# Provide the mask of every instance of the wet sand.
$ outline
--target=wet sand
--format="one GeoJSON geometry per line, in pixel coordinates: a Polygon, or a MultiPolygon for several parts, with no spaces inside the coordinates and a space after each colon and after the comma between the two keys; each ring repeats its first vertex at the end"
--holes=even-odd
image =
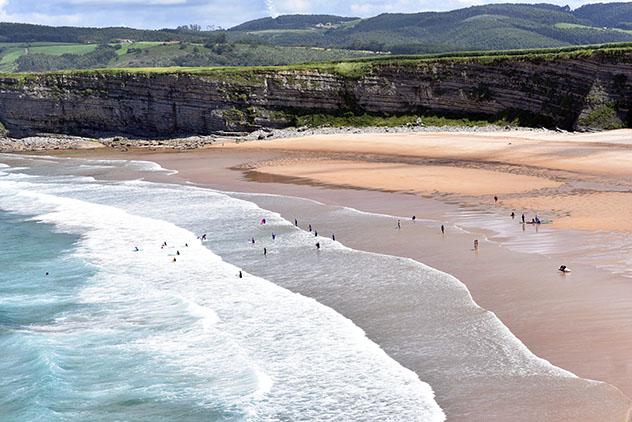
{"type": "MultiPolygon", "coordinates": [[[[152,160],[167,168],[180,170],[178,175],[163,178],[170,181],[191,182],[229,191],[274,193],[314,199],[332,205],[349,206],[361,210],[399,216],[404,224],[402,230],[395,229],[395,222],[377,227],[360,227],[350,218],[322,221],[315,209],[307,218],[324,233],[334,231],[338,239],[352,248],[409,257],[454,275],[467,285],[477,303],[493,312],[537,355],[584,378],[606,381],[632,396],[632,333],[629,329],[632,319],[632,280],[595,266],[590,256],[609,255],[617,246],[604,241],[604,233],[573,230],[577,228],[602,228],[603,213],[592,221],[589,213],[580,217],[593,224],[584,226],[568,219],[581,216],[577,210],[551,209],[545,212],[552,216],[570,215],[564,224],[525,228],[507,216],[509,207],[534,198],[555,198],[562,193],[575,197],[580,192],[595,195],[594,202],[579,208],[584,211],[604,201],[602,189],[624,189],[628,174],[618,165],[623,156],[611,167],[597,159],[590,171],[579,172],[588,160],[596,160],[589,153],[572,172],[567,158],[548,167],[539,167],[536,162],[544,160],[541,144],[524,155],[535,157],[529,165],[498,161],[500,154],[485,155],[485,159],[463,161],[435,154],[428,158],[420,152],[402,154],[405,169],[416,161],[449,164],[443,180],[458,174],[448,169],[485,169],[493,172],[530,176],[553,183],[540,192],[507,192],[496,206],[486,192],[484,197],[457,189],[463,179],[453,178],[453,191],[437,192],[431,198],[385,190],[398,190],[382,186],[370,191],[348,180],[326,180],[294,173],[268,174],[265,169],[284,162],[309,163],[316,174],[318,161],[349,160],[350,145],[341,153],[314,150],[306,151],[294,140],[280,146],[285,140],[184,153],[166,153],[112,154],[117,157],[152,160]],[[572,274],[562,275],[555,270],[562,262],[573,269],[572,274]],[[471,247],[474,238],[482,240],[477,254],[471,247]],[[448,234],[440,235],[439,224],[446,224],[448,234]],[[588,251],[582,246],[591,241],[595,246],[588,251]],[[419,217],[417,224],[409,220],[411,214],[419,217]],[[344,185],[355,189],[338,188],[334,185],[344,185]]],[[[617,135],[605,134],[613,143],[598,146],[581,134],[577,142],[552,140],[556,144],[565,143],[569,152],[587,143],[596,155],[610,154],[608,147],[624,153],[628,146],[621,138],[630,134],[617,131],[617,135]]],[[[263,196],[255,199],[261,206],[279,212],[290,221],[297,217],[289,202],[263,196]]],[[[358,152],[360,167],[370,163],[393,163],[392,151],[383,156],[371,149],[358,152]]],[[[457,145],[466,150],[472,149],[453,140],[445,155],[454,157],[457,145]]],[[[522,142],[526,151],[530,144],[516,134],[511,143],[522,142]]],[[[544,204],[532,199],[534,208],[542,210],[544,204]]],[[[366,177],[374,170],[368,164],[366,177]]],[[[492,135],[491,150],[497,147],[492,135]]],[[[472,179],[472,172],[461,173],[472,179]]],[[[359,177],[364,185],[371,181],[359,177]]],[[[499,137],[507,143],[507,134],[499,137]]],[[[617,199],[625,207],[626,199],[617,199]]],[[[308,142],[306,148],[315,148],[308,142]]]]}

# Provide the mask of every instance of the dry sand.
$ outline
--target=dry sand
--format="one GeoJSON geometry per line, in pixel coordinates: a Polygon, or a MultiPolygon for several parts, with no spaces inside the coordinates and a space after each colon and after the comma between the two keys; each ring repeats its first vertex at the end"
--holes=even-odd
{"type": "Polygon", "coordinates": [[[436,166],[413,165],[401,163],[387,163],[361,162],[345,160],[314,160],[304,161],[298,160],[293,162],[269,165],[259,168],[263,173],[289,177],[306,178],[319,183],[334,185],[343,185],[357,188],[423,194],[443,193],[465,195],[490,195],[532,191],[538,189],[558,187],[560,183],[548,179],[524,175],[508,174],[482,169],[436,166]]]}
{"type": "Polygon", "coordinates": [[[611,230],[632,232],[632,218],[627,218],[632,205],[624,191],[632,190],[632,131],[627,129],[595,134],[578,134],[535,132],[515,132],[492,134],[463,134],[445,133],[349,135],[344,137],[322,136],[232,145],[227,148],[237,150],[283,151],[303,155],[290,159],[264,161],[248,167],[258,173],[285,177],[288,182],[293,178],[320,184],[413,193],[465,196],[498,195],[504,196],[503,204],[509,208],[522,209],[549,215],[558,227],[594,230],[611,230]]]}

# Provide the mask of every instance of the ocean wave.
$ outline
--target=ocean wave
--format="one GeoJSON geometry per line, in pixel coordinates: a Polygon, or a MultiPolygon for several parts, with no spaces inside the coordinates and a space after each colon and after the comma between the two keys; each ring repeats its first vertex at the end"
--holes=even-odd
{"type": "MultiPolygon", "coordinates": [[[[71,368],[55,374],[68,388],[63,392],[77,405],[67,404],[68,415],[76,415],[82,406],[98,415],[97,403],[106,403],[127,394],[133,404],[151,402],[160,415],[171,414],[161,403],[171,402],[174,410],[192,409],[202,417],[224,412],[255,420],[286,418],[320,420],[343,419],[400,420],[444,420],[443,413],[434,400],[431,388],[410,371],[397,364],[348,319],[312,299],[293,293],[246,271],[243,278],[237,278],[238,269],[207,249],[194,233],[159,218],[141,216],[132,211],[145,207],[138,200],[139,191],[159,198],[167,188],[157,185],[137,185],[133,190],[126,184],[73,183],[67,178],[58,183],[3,179],[0,183],[0,207],[14,212],[35,215],[33,219],[81,236],[73,256],[98,270],[84,284],[77,299],[81,311],[65,315],[55,321],[55,354],[48,356],[56,368],[71,368]],[[94,392],[88,399],[82,392],[87,388],[94,392]]],[[[228,209],[261,213],[256,206],[220,195],[213,199],[225,201],[228,209]]],[[[131,407],[109,408],[109,413],[129,418],[131,407]]],[[[198,200],[202,192],[185,192],[189,205],[198,200]]],[[[178,210],[165,213],[169,217],[178,216],[178,210]]]]}

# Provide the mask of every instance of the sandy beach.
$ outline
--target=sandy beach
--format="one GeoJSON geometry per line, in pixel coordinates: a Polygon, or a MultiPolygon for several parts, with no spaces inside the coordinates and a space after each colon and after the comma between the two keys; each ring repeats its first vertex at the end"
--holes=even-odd
{"type": "MultiPolygon", "coordinates": [[[[632,229],[632,223],[625,217],[632,205],[628,197],[632,181],[632,131],[623,130],[604,133],[576,134],[538,132],[485,134],[455,134],[451,133],[318,136],[294,139],[219,145],[205,150],[179,153],[136,151],[124,152],[81,152],[82,156],[145,159],[179,171],[175,176],[156,176],[157,180],[189,182],[228,191],[279,194],[313,199],[331,206],[347,206],[363,211],[394,216],[390,224],[361,228],[350,217],[338,216],[335,221],[323,217],[316,205],[301,216],[323,230],[335,232],[338,239],[352,248],[412,258],[458,277],[466,285],[479,305],[496,313],[512,332],[539,356],[582,377],[608,382],[632,396],[632,334],[629,329],[632,320],[632,284],[626,273],[632,265],[627,260],[632,247],[625,237],[632,229]],[[538,226],[518,224],[523,211],[529,220],[536,211],[548,223],[538,226]],[[563,263],[574,270],[565,276],[556,270],[563,263]],[[472,251],[473,239],[481,240],[480,250],[472,251]],[[396,218],[402,220],[402,231],[395,228],[396,218]],[[445,236],[438,229],[442,223],[448,229],[445,236]],[[517,215],[515,221],[508,215],[513,210],[517,215]]],[[[260,206],[278,212],[290,221],[298,216],[290,203],[265,196],[253,198],[260,206]]]]}

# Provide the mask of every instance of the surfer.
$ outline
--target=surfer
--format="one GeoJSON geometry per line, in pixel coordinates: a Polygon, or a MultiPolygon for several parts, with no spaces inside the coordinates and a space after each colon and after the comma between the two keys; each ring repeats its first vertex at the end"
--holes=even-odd
{"type": "Polygon", "coordinates": [[[316,246],[317,250],[321,249],[320,248],[320,244],[318,241],[315,246],[316,246]]]}
{"type": "Polygon", "coordinates": [[[397,229],[401,229],[401,222],[398,218],[397,223],[397,229]]]}
{"type": "Polygon", "coordinates": [[[495,195],[494,198],[494,202],[497,203],[498,201],[498,196],[495,195]]]}
{"type": "Polygon", "coordinates": [[[49,274],[49,272],[46,272],[45,275],[48,276],[49,274]]]}
{"type": "Polygon", "coordinates": [[[336,233],[332,233],[331,237],[333,241],[336,241],[335,234],[336,233]]]}
{"type": "Polygon", "coordinates": [[[176,251],[176,255],[179,256],[180,254],[180,252],[178,251],[176,251]]]}
{"type": "Polygon", "coordinates": [[[563,273],[567,273],[571,271],[566,265],[561,265],[558,270],[563,273]]]}
{"type": "Polygon", "coordinates": [[[522,218],[522,223],[524,224],[526,220],[525,217],[524,213],[522,213],[521,220],[522,218]]]}
{"type": "Polygon", "coordinates": [[[136,245],[134,250],[137,252],[139,251],[139,249],[136,245]]]}
{"type": "Polygon", "coordinates": [[[311,232],[312,232],[312,227],[310,223],[308,226],[308,231],[311,232]]]}
{"type": "Polygon", "coordinates": [[[272,235],[272,240],[275,240],[276,236],[275,232],[274,234],[273,232],[272,234],[271,237],[272,235]]]}
{"type": "Polygon", "coordinates": [[[266,223],[266,219],[264,218],[262,218],[260,223],[261,225],[265,225],[266,223]]]}
{"type": "Polygon", "coordinates": [[[414,214],[412,217],[412,221],[415,221],[416,220],[416,216],[414,214]]]}
{"type": "Polygon", "coordinates": [[[201,238],[202,240],[206,240],[207,239],[207,235],[205,234],[203,234],[201,238]]]}
{"type": "Polygon", "coordinates": [[[238,274],[238,276],[240,279],[243,278],[242,271],[240,270],[238,274]]]}
{"type": "Polygon", "coordinates": [[[297,226],[298,226],[298,222],[297,219],[294,219],[294,225],[297,226]]]}
{"type": "Polygon", "coordinates": [[[478,250],[479,244],[479,243],[478,239],[475,239],[474,242],[474,250],[478,250]]]}
{"type": "Polygon", "coordinates": [[[188,243],[185,243],[185,247],[188,247],[189,246],[188,243]]]}
{"type": "Polygon", "coordinates": [[[316,238],[318,235],[318,233],[315,229],[314,234],[316,238]]]}
{"type": "Polygon", "coordinates": [[[263,251],[264,256],[267,256],[267,247],[266,249],[264,246],[263,251]]]}
{"type": "Polygon", "coordinates": [[[176,257],[174,257],[172,262],[176,262],[177,261],[176,257]]]}
{"type": "Polygon", "coordinates": [[[510,215],[512,219],[515,219],[515,212],[512,211],[510,215]]]}
{"type": "Polygon", "coordinates": [[[445,229],[444,225],[441,225],[441,230],[442,234],[445,234],[445,229]]]}
{"type": "Polygon", "coordinates": [[[255,244],[255,240],[253,236],[251,239],[251,243],[254,244],[255,244]]]}

